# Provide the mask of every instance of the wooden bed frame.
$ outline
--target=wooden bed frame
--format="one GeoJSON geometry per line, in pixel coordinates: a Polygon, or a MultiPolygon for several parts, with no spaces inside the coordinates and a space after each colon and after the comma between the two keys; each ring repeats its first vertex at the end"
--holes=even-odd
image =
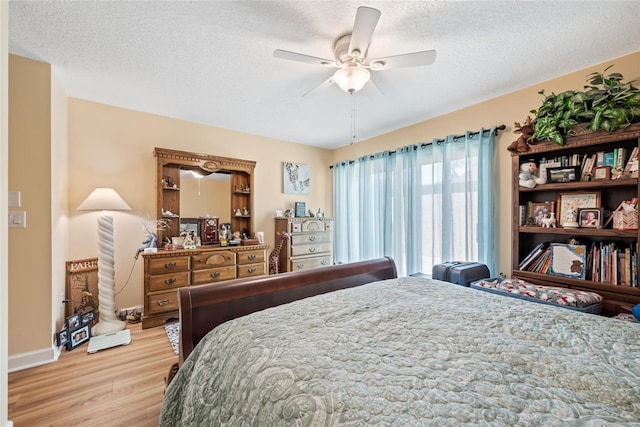
{"type": "Polygon", "coordinates": [[[222,283],[182,288],[178,290],[178,297],[180,317],[180,342],[179,365],[181,365],[199,341],[213,328],[229,320],[271,307],[316,295],[361,285],[380,280],[397,278],[397,271],[394,261],[389,257],[379,259],[332,266],[297,272],[235,280],[222,283]]]}

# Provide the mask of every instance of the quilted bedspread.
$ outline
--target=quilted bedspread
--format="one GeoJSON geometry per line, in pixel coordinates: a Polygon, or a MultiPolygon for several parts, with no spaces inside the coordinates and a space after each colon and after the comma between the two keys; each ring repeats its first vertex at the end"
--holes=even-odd
{"type": "Polygon", "coordinates": [[[209,333],[187,359],[166,392],[160,419],[160,426],[448,426],[471,425],[519,426],[640,426],[640,325],[633,323],[537,304],[427,279],[408,277],[379,282],[310,298],[252,314],[221,325],[209,333]]]}

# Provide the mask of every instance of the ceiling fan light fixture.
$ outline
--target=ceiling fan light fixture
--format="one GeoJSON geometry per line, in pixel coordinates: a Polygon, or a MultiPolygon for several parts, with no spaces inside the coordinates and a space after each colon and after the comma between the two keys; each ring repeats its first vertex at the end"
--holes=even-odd
{"type": "Polygon", "coordinates": [[[370,78],[370,72],[362,67],[356,66],[348,66],[337,70],[333,76],[334,80],[343,91],[352,93],[361,90],[370,78]]]}

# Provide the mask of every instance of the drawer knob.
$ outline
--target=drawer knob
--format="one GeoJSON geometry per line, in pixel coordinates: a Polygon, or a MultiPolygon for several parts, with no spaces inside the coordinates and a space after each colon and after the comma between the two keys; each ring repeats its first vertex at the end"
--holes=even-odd
{"type": "Polygon", "coordinates": [[[327,260],[322,260],[321,263],[322,265],[326,265],[327,264],[327,260]]]}
{"type": "Polygon", "coordinates": [[[252,267],[248,269],[248,272],[251,273],[255,273],[257,270],[257,268],[253,267],[252,267]]]}
{"type": "Polygon", "coordinates": [[[316,240],[316,236],[309,236],[309,241],[314,241],[316,240]]]}
{"type": "Polygon", "coordinates": [[[169,300],[165,299],[161,300],[159,300],[158,303],[159,306],[165,306],[169,304],[170,303],[169,300]]]}
{"type": "Polygon", "coordinates": [[[315,247],[311,247],[310,249],[309,247],[309,252],[313,253],[313,251],[314,253],[316,249],[315,247]]]}
{"type": "Polygon", "coordinates": [[[169,278],[171,279],[167,279],[166,278],[165,283],[169,285],[176,283],[177,280],[174,278],[169,278]]]}
{"type": "Polygon", "coordinates": [[[215,272],[210,274],[212,278],[218,278],[220,276],[220,272],[215,272]]]}
{"type": "Polygon", "coordinates": [[[165,263],[165,268],[170,269],[174,268],[176,267],[176,263],[174,262],[168,262],[170,263],[165,263]]]}
{"type": "Polygon", "coordinates": [[[304,267],[304,264],[302,263],[298,263],[297,266],[300,270],[301,269],[304,267]]]}
{"type": "Polygon", "coordinates": [[[248,259],[250,260],[254,260],[256,257],[256,255],[254,254],[250,254],[249,256],[248,254],[248,259]]]}

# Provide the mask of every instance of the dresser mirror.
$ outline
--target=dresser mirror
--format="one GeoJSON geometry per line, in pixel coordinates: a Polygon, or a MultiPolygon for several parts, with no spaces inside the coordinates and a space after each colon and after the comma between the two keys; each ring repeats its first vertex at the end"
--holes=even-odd
{"type": "Polygon", "coordinates": [[[206,175],[186,169],[180,171],[180,210],[181,222],[184,223],[184,218],[196,218],[210,216],[215,216],[219,218],[221,223],[229,223],[231,218],[231,202],[230,198],[231,190],[231,175],[228,173],[213,173],[206,175]]]}
{"type": "MultiPolygon", "coordinates": [[[[181,230],[192,229],[198,233],[201,231],[200,222],[208,223],[205,218],[210,217],[218,217],[217,225],[230,224],[231,232],[237,231],[249,237],[253,235],[254,226],[253,217],[253,173],[256,162],[239,159],[160,148],[154,148],[154,155],[157,159],[157,219],[164,220],[168,225],[166,229],[158,231],[159,242],[166,242],[180,235],[181,230]]],[[[217,243],[217,239],[209,238],[206,242],[212,244],[217,243]]]]}

